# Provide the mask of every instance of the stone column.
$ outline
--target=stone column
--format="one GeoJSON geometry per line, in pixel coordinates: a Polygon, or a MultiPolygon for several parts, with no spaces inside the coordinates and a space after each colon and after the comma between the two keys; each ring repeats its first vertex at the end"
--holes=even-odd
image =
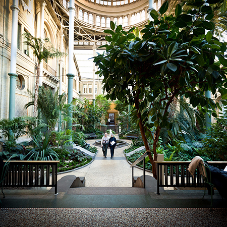
{"type": "Polygon", "coordinates": [[[93,14],[93,26],[96,27],[96,14],[93,14]]]}
{"type": "Polygon", "coordinates": [[[17,76],[16,71],[16,65],[17,47],[17,41],[18,23],[18,14],[19,10],[18,5],[18,0],[13,0],[13,5],[11,6],[12,14],[12,24],[11,43],[11,56],[10,69],[10,73],[8,74],[10,77],[10,84],[9,103],[9,119],[13,119],[15,116],[15,99],[16,81],[17,76]]]}
{"type": "MultiPolygon", "coordinates": [[[[43,39],[44,39],[44,9],[46,4],[45,1],[40,1],[40,38],[43,39]]],[[[40,66],[40,75],[39,82],[39,86],[42,86],[43,80],[43,61],[41,61],[40,66]]]]}
{"type": "Polygon", "coordinates": [[[128,26],[132,25],[131,24],[131,14],[128,14],[128,26]]]}
{"type": "MultiPolygon", "coordinates": [[[[60,79],[59,84],[59,95],[63,94],[62,93],[62,75],[63,77],[62,73],[63,59],[63,57],[61,57],[59,61],[59,66],[60,64],[59,71],[60,69],[59,76],[59,81],[60,79]]],[[[60,51],[63,52],[63,36],[64,38],[63,29],[63,25],[61,22],[61,27],[60,34],[61,32],[60,37],[60,51]]]]}
{"type": "Polygon", "coordinates": [[[145,20],[149,19],[148,18],[149,12],[148,11],[148,7],[146,7],[145,10],[145,20]],[[147,13],[146,14],[146,12],[147,12],[147,13]]]}
{"type": "MultiPolygon", "coordinates": [[[[74,64],[73,60],[74,42],[74,17],[75,13],[74,6],[74,0],[70,0],[69,3],[69,43],[68,50],[69,48],[68,61],[68,75],[67,73],[68,81],[68,103],[71,103],[73,99],[73,79],[75,75],[74,76],[73,69],[73,64],[74,64]]],[[[71,119],[68,123],[68,129],[72,129],[72,121],[71,119]]],[[[72,113],[70,110],[69,115],[71,117],[72,117],[72,113]]]]}
{"type": "MultiPolygon", "coordinates": [[[[206,124],[206,128],[207,130],[210,129],[211,125],[211,116],[209,116],[210,113],[208,112],[210,111],[206,112],[205,116],[206,124]]],[[[211,98],[211,90],[210,92],[209,90],[205,92],[205,97],[207,98],[211,98]]]]}
{"type": "Polygon", "coordinates": [[[153,0],[149,0],[148,14],[148,17],[151,22],[152,18],[150,15],[150,12],[153,8],[153,0]]]}
{"type": "MultiPolygon", "coordinates": [[[[95,64],[93,61],[93,103],[95,106],[95,64]]],[[[96,46],[95,41],[94,39],[93,52],[93,57],[97,56],[96,55],[96,46]]]]}

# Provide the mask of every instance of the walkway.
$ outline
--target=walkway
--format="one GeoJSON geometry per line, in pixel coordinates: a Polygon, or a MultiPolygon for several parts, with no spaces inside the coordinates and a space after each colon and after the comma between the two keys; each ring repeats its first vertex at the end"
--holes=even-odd
{"type": "MultiPolygon", "coordinates": [[[[107,158],[103,157],[103,155],[101,147],[96,147],[98,148],[98,152],[93,162],[89,165],[78,170],[73,171],[66,174],[58,174],[58,181],[64,176],[70,175],[74,175],[78,177],[85,177],[85,186],[88,187],[132,187],[132,170],[123,153],[123,150],[126,149],[126,146],[120,148],[116,148],[113,159],[110,158],[110,149],[108,149],[107,154],[107,158]]],[[[134,176],[140,176],[144,173],[142,170],[135,168],[134,172],[134,176]]],[[[95,141],[96,140],[89,140],[88,142],[92,147],[95,141]]],[[[147,173],[148,175],[152,175],[151,173],[147,173]]]]}

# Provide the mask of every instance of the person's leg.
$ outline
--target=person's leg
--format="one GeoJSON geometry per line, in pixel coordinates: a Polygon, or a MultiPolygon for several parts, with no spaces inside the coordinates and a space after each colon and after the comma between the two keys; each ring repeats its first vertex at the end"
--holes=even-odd
{"type": "Polygon", "coordinates": [[[103,156],[105,156],[105,149],[104,144],[102,148],[103,156]]]}
{"type": "Polygon", "coordinates": [[[114,153],[114,147],[110,147],[111,155],[111,159],[113,157],[114,153]]]}
{"type": "Polygon", "coordinates": [[[105,144],[104,151],[104,155],[106,159],[107,152],[108,144],[105,144]]]}

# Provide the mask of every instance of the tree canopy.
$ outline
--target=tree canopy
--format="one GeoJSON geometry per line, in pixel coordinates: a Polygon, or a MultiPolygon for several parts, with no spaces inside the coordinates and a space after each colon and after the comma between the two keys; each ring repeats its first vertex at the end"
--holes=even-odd
{"type": "MultiPolygon", "coordinates": [[[[211,109],[215,117],[215,108],[220,106],[209,98],[205,98],[205,91],[211,91],[214,96],[219,91],[222,95],[226,95],[227,80],[222,66],[227,66],[227,60],[225,55],[226,47],[226,43],[219,40],[214,34],[215,24],[211,21],[214,15],[212,6],[222,1],[214,0],[198,0],[185,2],[176,5],[175,14],[166,15],[168,8],[168,0],[163,4],[158,12],[154,9],[149,13],[153,19],[141,32],[142,38],[135,36],[134,27],[128,31],[124,31],[121,25],[117,26],[111,21],[111,29],[104,31],[108,34],[106,37],[108,44],[104,45],[106,52],[95,57],[94,61],[99,68],[98,74],[103,77],[104,88],[108,94],[107,97],[113,100],[118,99],[135,106],[136,110],[137,120],[146,149],[152,165],[157,158],[156,148],[160,133],[161,127],[170,128],[171,124],[168,120],[169,108],[174,99],[184,96],[193,107],[201,107],[201,110],[205,112],[211,109]],[[151,155],[151,149],[148,144],[147,139],[149,137],[153,138],[153,146],[154,160],[151,155]],[[150,129],[155,127],[155,133],[150,129]],[[150,116],[151,121],[148,120],[150,116]]],[[[155,167],[153,167],[154,174],[155,176],[155,167]]]]}

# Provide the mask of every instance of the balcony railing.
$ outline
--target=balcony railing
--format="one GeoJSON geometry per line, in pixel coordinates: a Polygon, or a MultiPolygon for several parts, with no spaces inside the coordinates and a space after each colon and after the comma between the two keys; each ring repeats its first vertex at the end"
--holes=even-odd
{"type": "Polygon", "coordinates": [[[43,62],[43,68],[46,70],[52,75],[56,77],[57,77],[57,72],[45,62],[43,62]]]}

